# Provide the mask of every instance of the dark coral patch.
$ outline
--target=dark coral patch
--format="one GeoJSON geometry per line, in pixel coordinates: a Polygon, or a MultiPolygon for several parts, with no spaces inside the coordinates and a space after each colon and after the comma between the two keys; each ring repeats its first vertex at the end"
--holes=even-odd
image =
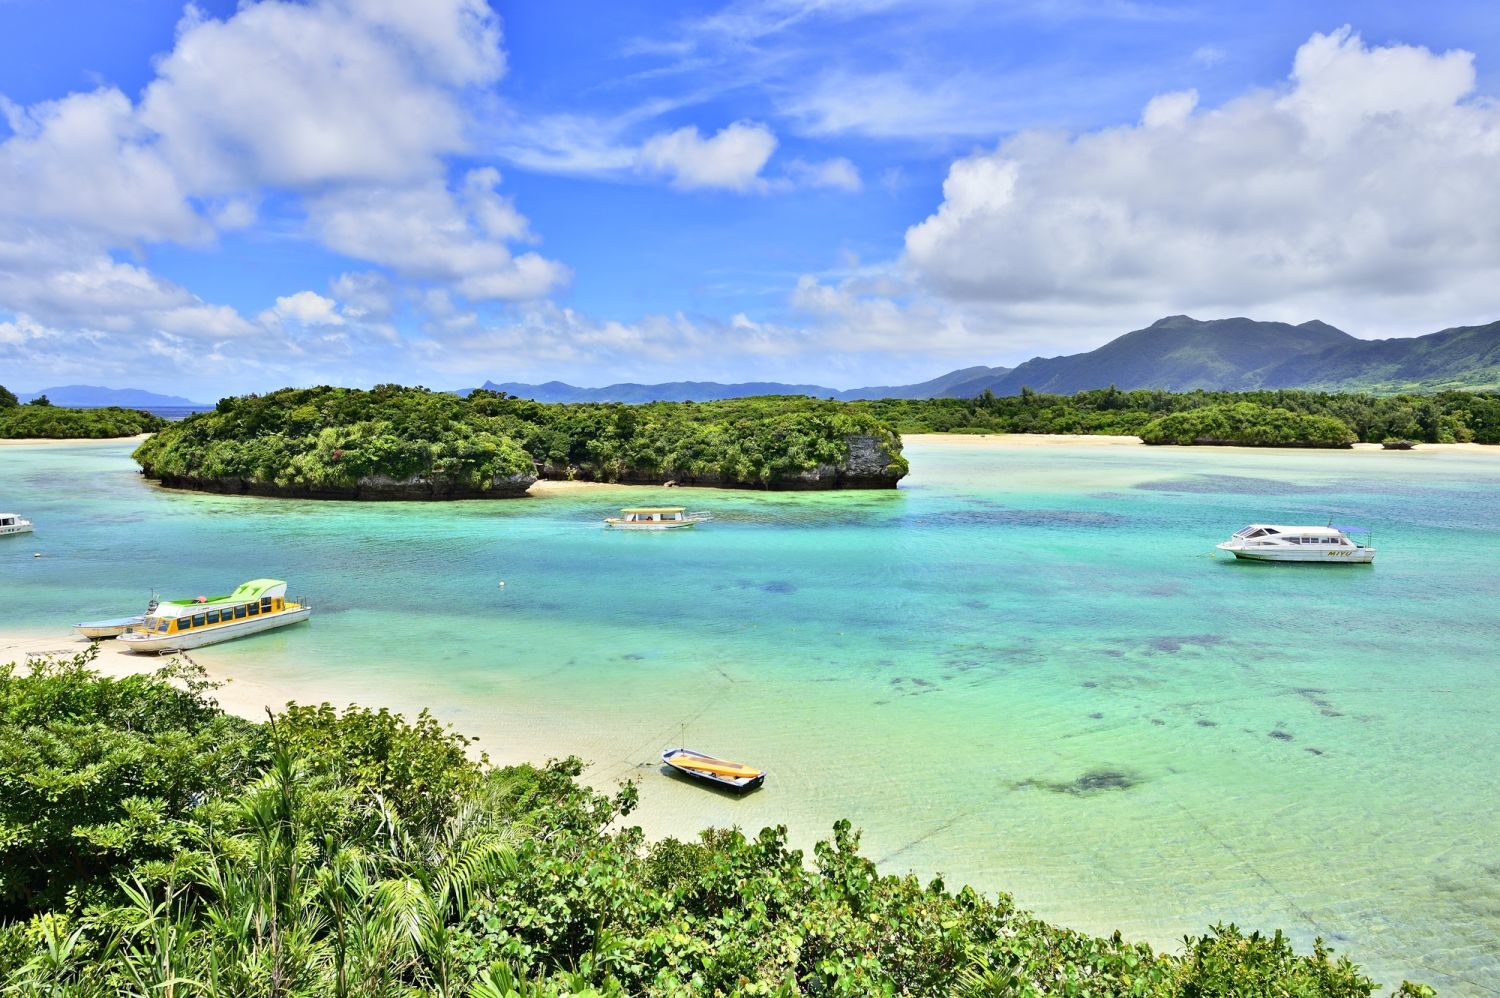
{"type": "Polygon", "coordinates": [[[1274,730],[1267,733],[1271,738],[1283,741],[1292,741],[1294,737],[1291,733],[1279,730],[1274,730]]]}
{"type": "Polygon", "coordinates": [[[1139,777],[1126,771],[1104,768],[1098,768],[1087,771],[1070,782],[1056,782],[1032,779],[1015,784],[1015,788],[1035,787],[1047,790],[1051,792],[1083,796],[1111,790],[1126,790],[1142,782],[1139,777]]]}

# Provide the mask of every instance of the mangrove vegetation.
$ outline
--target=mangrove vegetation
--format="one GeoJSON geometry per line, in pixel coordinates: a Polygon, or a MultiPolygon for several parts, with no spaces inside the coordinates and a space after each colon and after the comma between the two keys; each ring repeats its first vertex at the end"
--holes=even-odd
{"type": "MultiPolygon", "coordinates": [[[[1371,996],[1376,983],[1320,943],[1299,954],[1284,935],[1216,925],[1169,955],[1119,936],[1095,937],[1042,922],[1017,908],[1011,898],[881,872],[859,852],[859,834],[842,820],[810,856],[788,847],[786,829],[704,831],[691,840],[646,841],[629,819],[638,797],[634,783],[601,793],[582,784],[575,758],[538,766],[493,767],[461,736],[424,713],[411,721],[383,710],[290,705],[260,724],[224,714],[199,670],[177,664],[150,675],[102,678],[85,655],[0,667],[0,978],[7,994],[26,996],[316,996],[377,998],[425,994],[487,998],[560,995],[928,995],[1371,996]]],[[[1425,986],[1401,985],[1401,996],[1431,995],[1425,986]]]]}

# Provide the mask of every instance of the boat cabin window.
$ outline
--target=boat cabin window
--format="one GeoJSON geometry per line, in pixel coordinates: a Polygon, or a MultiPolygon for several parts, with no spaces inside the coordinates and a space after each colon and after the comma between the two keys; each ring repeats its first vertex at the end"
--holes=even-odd
{"type": "Polygon", "coordinates": [[[197,627],[203,626],[206,622],[206,614],[196,614],[192,616],[192,626],[197,627]]]}
{"type": "Polygon", "coordinates": [[[234,608],[234,617],[237,619],[241,619],[245,618],[247,614],[247,610],[245,605],[239,605],[234,608]]]}
{"type": "Polygon", "coordinates": [[[250,603],[248,606],[248,612],[249,616],[255,616],[259,614],[260,610],[258,603],[250,603]]]}
{"type": "Polygon", "coordinates": [[[190,627],[192,622],[190,617],[177,618],[176,625],[178,631],[185,631],[190,627]]]}
{"type": "Polygon", "coordinates": [[[1257,537],[1266,535],[1266,531],[1262,529],[1256,529],[1244,535],[1245,537],[1257,537]]]}
{"type": "Polygon", "coordinates": [[[260,600],[260,607],[262,612],[270,612],[272,609],[272,597],[265,597],[260,600]]]}
{"type": "Polygon", "coordinates": [[[170,622],[164,619],[157,622],[156,631],[160,633],[167,633],[170,626],[170,622]]]}

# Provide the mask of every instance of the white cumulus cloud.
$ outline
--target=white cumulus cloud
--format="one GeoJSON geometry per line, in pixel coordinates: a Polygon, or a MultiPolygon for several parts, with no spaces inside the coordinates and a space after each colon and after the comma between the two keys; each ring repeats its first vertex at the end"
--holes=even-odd
{"type": "Polygon", "coordinates": [[[765,125],[741,120],[727,126],[708,138],[704,138],[696,127],[689,126],[650,137],[640,148],[637,159],[638,169],[667,176],[675,186],[685,189],[715,188],[742,191],[764,189],[765,182],[759,174],[778,145],[774,135],[765,125]]]}
{"type": "Polygon", "coordinates": [[[1200,108],[1192,91],[1159,95],[1146,106],[1139,123],[1074,135],[1027,130],[951,165],[937,212],[907,231],[905,261],[932,291],[950,300],[1032,310],[1045,304],[1148,319],[1168,311],[1246,311],[1265,318],[1320,316],[1368,334],[1389,328],[1425,330],[1500,314],[1500,226],[1500,103],[1474,96],[1473,56],[1404,45],[1369,47],[1348,28],[1314,36],[1298,50],[1289,82],[1279,88],[1250,92],[1213,109],[1200,108]]]}

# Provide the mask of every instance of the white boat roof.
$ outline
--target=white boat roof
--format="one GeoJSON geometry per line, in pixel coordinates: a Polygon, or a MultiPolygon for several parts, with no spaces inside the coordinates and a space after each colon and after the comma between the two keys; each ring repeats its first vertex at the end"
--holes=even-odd
{"type": "Polygon", "coordinates": [[[17,513],[5,512],[0,512],[0,517],[9,518],[21,518],[21,515],[17,513]]]}
{"type": "Polygon", "coordinates": [[[1315,526],[1295,526],[1274,524],[1254,523],[1240,529],[1243,531],[1257,529],[1273,530],[1283,534],[1306,535],[1340,536],[1345,532],[1339,528],[1325,525],[1315,526]]]}

